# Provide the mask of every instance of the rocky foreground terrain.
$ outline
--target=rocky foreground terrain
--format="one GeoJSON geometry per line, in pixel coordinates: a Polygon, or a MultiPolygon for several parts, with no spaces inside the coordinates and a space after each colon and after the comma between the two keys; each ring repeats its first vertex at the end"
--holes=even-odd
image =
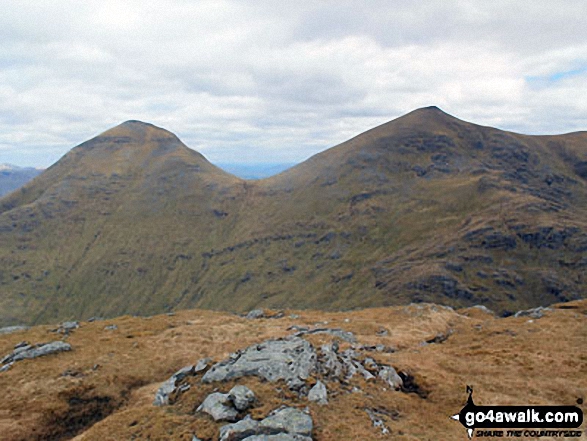
{"type": "Polygon", "coordinates": [[[464,406],[466,385],[474,386],[476,404],[540,404],[583,405],[587,392],[587,301],[581,300],[530,310],[502,319],[482,306],[456,310],[430,303],[347,312],[287,311],[253,311],[245,316],[196,309],[144,318],[129,316],[47,326],[2,328],[0,334],[0,432],[2,440],[220,440],[377,440],[466,440],[463,426],[448,418],[464,406]]]}

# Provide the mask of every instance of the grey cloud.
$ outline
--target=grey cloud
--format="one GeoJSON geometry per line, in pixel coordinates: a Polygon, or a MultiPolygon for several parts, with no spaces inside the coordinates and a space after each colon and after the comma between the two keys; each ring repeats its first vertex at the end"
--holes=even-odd
{"type": "Polygon", "coordinates": [[[587,28],[582,23],[587,12],[587,5],[583,0],[543,1],[443,1],[415,2],[374,0],[367,5],[350,0],[279,2],[269,0],[233,1],[93,1],[55,0],[50,2],[4,0],[0,26],[0,163],[20,155],[34,165],[46,166],[76,144],[127,119],[141,119],[167,128],[214,161],[234,162],[270,158],[275,162],[297,161],[417,107],[435,104],[463,119],[527,133],[555,133],[587,128],[586,72],[564,78],[556,82],[544,81],[539,87],[527,78],[546,78],[587,64],[587,28]]]}

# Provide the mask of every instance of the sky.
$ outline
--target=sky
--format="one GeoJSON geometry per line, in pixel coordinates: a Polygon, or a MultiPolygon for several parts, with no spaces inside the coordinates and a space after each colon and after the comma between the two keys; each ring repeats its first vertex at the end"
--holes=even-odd
{"type": "Polygon", "coordinates": [[[215,163],[294,163],[417,108],[434,105],[455,116],[468,121],[529,134],[548,134],[587,130],[587,2],[583,0],[498,0],[358,1],[336,0],[159,1],[141,0],[2,0],[0,7],[0,162],[24,166],[47,167],[76,145],[124,121],[135,119],[159,125],[178,135],[183,142],[215,163]]]}

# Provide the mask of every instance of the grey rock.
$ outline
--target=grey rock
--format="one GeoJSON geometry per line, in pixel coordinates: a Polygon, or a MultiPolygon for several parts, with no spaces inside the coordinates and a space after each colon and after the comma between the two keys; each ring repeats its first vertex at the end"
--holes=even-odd
{"type": "Polygon", "coordinates": [[[544,312],[553,310],[551,308],[543,307],[538,307],[536,308],[519,311],[513,316],[516,317],[529,317],[534,319],[538,319],[544,316],[544,312]]]}
{"type": "Polygon", "coordinates": [[[293,331],[291,330],[298,332],[305,332],[309,331],[309,328],[305,326],[293,325],[286,329],[289,331],[293,331]]]}
{"type": "Polygon", "coordinates": [[[11,326],[0,328],[0,335],[9,334],[21,331],[27,330],[30,328],[27,326],[22,326],[18,325],[20,326],[11,326]]]}
{"type": "Polygon", "coordinates": [[[183,392],[188,389],[178,387],[179,383],[188,376],[194,375],[194,366],[190,365],[181,369],[174,374],[166,381],[161,385],[156,394],[153,404],[157,406],[169,405],[171,396],[178,392],[183,392]]]}
{"type": "Polygon", "coordinates": [[[480,310],[488,314],[495,315],[495,313],[491,310],[485,306],[483,305],[475,305],[471,308],[475,308],[480,310]]]}
{"type": "Polygon", "coordinates": [[[334,344],[326,344],[321,346],[321,357],[320,370],[323,375],[332,379],[341,379],[344,371],[344,366],[340,361],[337,353],[338,349],[338,345],[334,344]]]}
{"type": "Polygon", "coordinates": [[[370,351],[370,352],[374,351],[378,352],[391,353],[396,352],[396,349],[392,347],[386,346],[382,344],[379,344],[375,345],[359,345],[358,349],[362,351],[370,351]]]}
{"type": "Polygon", "coordinates": [[[235,423],[223,426],[220,430],[220,441],[260,440],[281,441],[312,441],[311,434],[313,423],[311,417],[306,413],[294,408],[283,407],[274,411],[266,418],[261,421],[257,421],[248,416],[242,420],[235,423]]]}
{"type": "Polygon", "coordinates": [[[349,331],[345,331],[341,329],[337,328],[316,328],[316,329],[305,331],[300,330],[295,336],[300,336],[306,334],[329,334],[339,338],[350,343],[356,343],[356,339],[353,333],[349,331]]]}
{"type": "Polygon", "coordinates": [[[196,364],[194,371],[196,374],[206,370],[209,364],[212,360],[212,359],[208,357],[206,358],[200,359],[196,364]]]}
{"type": "Polygon", "coordinates": [[[203,403],[197,408],[197,412],[203,412],[209,414],[216,421],[226,420],[227,421],[235,421],[238,415],[238,411],[232,407],[232,403],[228,395],[216,392],[207,396],[203,403]]]}
{"type": "Polygon", "coordinates": [[[229,391],[228,396],[233,403],[234,407],[239,411],[243,411],[247,409],[254,403],[256,398],[254,392],[247,387],[242,385],[235,386],[229,391]]]}
{"type": "Polygon", "coordinates": [[[244,419],[232,424],[226,425],[220,428],[220,434],[219,441],[239,441],[245,439],[250,439],[251,436],[259,434],[259,421],[253,420],[250,416],[246,416],[244,419]]]}
{"type": "Polygon", "coordinates": [[[196,436],[195,435],[193,436],[191,441],[203,441],[201,440],[196,436]]]}
{"type": "Polygon", "coordinates": [[[373,427],[378,428],[380,429],[382,434],[388,434],[390,433],[389,429],[385,424],[375,413],[375,412],[370,409],[365,409],[365,410],[372,422],[373,426],[373,427]]]}
{"type": "Polygon", "coordinates": [[[267,434],[271,434],[286,433],[306,436],[310,436],[313,428],[313,422],[311,416],[295,408],[285,407],[274,411],[266,418],[260,422],[259,426],[262,431],[267,434]]]}
{"type": "Polygon", "coordinates": [[[247,319],[257,319],[264,318],[265,316],[265,312],[261,309],[256,309],[249,311],[247,315],[244,317],[247,319]]]}
{"type": "Polygon", "coordinates": [[[278,340],[269,340],[260,344],[251,346],[233,355],[228,359],[214,365],[203,377],[202,381],[207,383],[228,380],[245,376],[257,376],[271,382],[284,380],[290,388],[295,389],[302,387],[312,371],[316,370],[317,362],[316,353],[310,343],[298,337],[278,340]]]}
{"type": "Polygon", "coordinates": [[[110,325],[109,325],[104,328],[106,330],[108,330],[113,331],[118,329],[118,326],[114,324],[110,325]]]}
{"type": "Polygon", "coordinates": [[[71,350],[72,349],[70,344],[60,341],[56,341],[54,342],[32,346],[30,345],[24,346],[17,349],[7,356],[2,359],[1,363],[5,364],[18,361],[25,359],[32,359],[52,354],[71,350]]]}
{"type": "Polygon", "coordinates": [[[327,390],[325,385],[321,381],[317,381],[317,383],[310,390],[308,394],[308,400],[319,404],[324,405],[328,404],[327,394],[327,390]]]}
{"type": "Polygon", "coordinates": [[[364,359],[363,364],[364,367],[369,370],[378,370],[379,368],[378,364],[372,358],[368,357],[364,359]]]}
{"type": "Polygon", "coordinates": [[[79,322],[75,321],[68,321],[60,324],[58,328],[57,327],[57,332],[68,335],[70,332],[80,327],[79,322]]]}
{"type": "Polygon", "coordinates": [[[379,372],[378,377],[388,383],[391,388],[398,390],[403,386],[403,379],[399,376],[394,368],[390,366],[383,366],[379,372]]]}
{"type": "Polygon", "coordinates": [[[351,349],[347,349],[347,350],[343,352],[340,356],[342,362],[346,372],[346,379],[351,379],[357,372],[360,365],[361,370],[361,374],[365,375],[363,371],[367,372],[362,367],[357,361],[358,355],[355,351],[351,349]]]}
{"type": "Polygon", "coordinates": [[[363,365],[359,362],[355,360],[352,360],[352,363],[357,372],[359,372],[364,378],[367,381],[376,379],[375,375],[372,374],[372,373],[365,369],[363,365]]]}
{"type": "Polygon", "coordinates": [[[94,316],[90,318],[86,321],[90,322],[101,321],[106,320],[102,317],[100,317],[94,316]]]}
{"type": "Polygon", "coordinates": [[[10,363],[3,365],[5,366],[0,367],[0,373],[3,372],[5,372],[11,368],[14,363],[15,362],[8,362],[10,363]]]}
{"type": "Polygon", "coordinates": [[[294,434],[282,433],[272,435],[255,435],[247,437],[245,441],[312,441],[312,438],[310,437],[294,434]]]}
{"type": "Polygon", "coordinates": [[[299,319],[300,316],[297,314],[290,314],[289,318],[294,320],[299,319]]]}

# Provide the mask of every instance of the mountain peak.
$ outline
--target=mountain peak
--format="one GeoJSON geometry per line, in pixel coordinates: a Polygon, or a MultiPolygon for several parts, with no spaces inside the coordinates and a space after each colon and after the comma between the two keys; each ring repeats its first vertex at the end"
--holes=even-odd
{"type": "Polygon", "coordinates": [[[100,134],[99,137],[122,137],[134,139],[144,142],[145,141],[154,138],[169,138],[178,139],[175,135],[167,130],[150,123],[148,123],[136,120],[128,120],[100,134]]]}

